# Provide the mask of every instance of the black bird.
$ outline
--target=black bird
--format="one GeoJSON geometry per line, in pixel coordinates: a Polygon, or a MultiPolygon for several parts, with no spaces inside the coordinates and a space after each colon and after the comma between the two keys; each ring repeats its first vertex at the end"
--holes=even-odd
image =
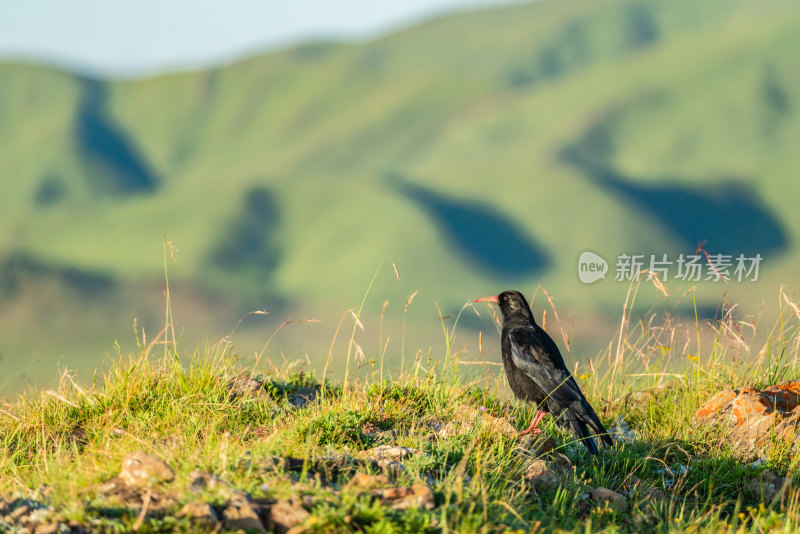
{"type": "Polygon", "coordinates": [[[592,454],[598,455],[598,449],[591,432],[597,435],[609,446],[613,446],[613,441],[567,368],[556,344],[548,334],[537,325],[527,302],[521,293],[509,289],[496,296],[480,298],[474,302],[493,302],[498,304],[502,313],[503,325],[501,336],[502,357],[505,371],[511,389],[519,399],[536,402],[538,410],[530,426],[520,436],[530,433],[537,435],[542,431],[537,426],[547,411],[556,418],[557,424],[568,430],[580,440],[592,454]]]}

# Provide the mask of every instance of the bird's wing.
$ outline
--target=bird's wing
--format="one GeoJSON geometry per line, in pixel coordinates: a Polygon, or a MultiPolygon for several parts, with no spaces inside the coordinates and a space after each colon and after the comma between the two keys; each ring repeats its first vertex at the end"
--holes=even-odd
{"type": "MultiPolygon", "coordinates": [[[[528,329],[515,328],[509,331],[509,338],[513,363],[537,384],[557,404],[565,419],[563,423],[573,428],[573,432],[582,437],[586,432],[583,424],[587,425],[609,445],[614,444],[607,431],[568,370],[562,364],[558,367],[553,366],[555,355],[562,362],[560,355],[555,353],[549,354],[548,350],[558,350],[552,342],[553,347],[549,349],[541,344],[541,340],[528,329]]],[[[591,450],[595,448],[588,445],[591,450]]]]}
{"type": "Polygon", "coordinates": [[[527,329],[518,328],[508,331],[513,363],[565,409],[576,401],[583,401],[583,396],[569,373],[541,362],[550,360],[544,354],[541,346],[527,329]]]}

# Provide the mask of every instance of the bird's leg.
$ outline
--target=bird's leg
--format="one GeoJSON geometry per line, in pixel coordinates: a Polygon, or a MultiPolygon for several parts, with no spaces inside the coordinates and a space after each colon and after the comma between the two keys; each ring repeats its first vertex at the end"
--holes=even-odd
{"type": "Polygon", "coordinates": [[[537,426],[541,420],[544,416],[546,412],[538,410],[535,416],[532,421],[531,425],[524,431],[519,434],[519,438],[530,433],[535,436],[543,432],[537,426]]]}

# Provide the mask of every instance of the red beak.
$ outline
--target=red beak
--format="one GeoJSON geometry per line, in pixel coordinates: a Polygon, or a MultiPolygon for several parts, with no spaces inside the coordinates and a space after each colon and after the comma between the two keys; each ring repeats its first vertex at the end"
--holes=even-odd
{"type": "Polygon", "coordinates": [[[477,299],[473,302],[487,302],[498,303],[498,298],[495,294],[495,296],[485,297],[477,299]]]}

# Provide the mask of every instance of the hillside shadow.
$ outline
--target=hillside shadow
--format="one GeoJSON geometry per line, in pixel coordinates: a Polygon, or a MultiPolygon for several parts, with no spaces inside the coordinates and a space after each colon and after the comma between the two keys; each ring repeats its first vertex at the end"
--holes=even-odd
{"type": "Polygon", "coordinates": [[[579,170],[594,184],[620,197],[647,218],[656,222],[676,238],[684,250],[694,251],[700,243],[708,241],[707,250],[728,254],[762,255],[784,251],[789,246],[789,238],[784,225],[761,200],[754,188],[740,179],[721,178],[713,184],[694,187],[679,183],[672,177],[662,177],[655,183],[645,183],[640,179],[615,170],[610,163],[615,150],[610,128],[613,118],[607,118],[589,129],[582,138],[561,151],[561,159],[579,170]]]}
{"type": "Polygon", "coordinates": [[[260,305],[264,303],[254,301],[268,299],[277,305],[277,300],[271,283],[274,273],[282,258],[282,252],[278,242],[278,231],[282,216],[278,200],[272,191],[260,186],[256,186],[247,190],[243,196],[241,209],[227,225],[209,254],[208,260],[213,269],[222,274],[226,285],[233,285],[241,298],[246,301],[246,305],[260,305]]]}
{"type": "Polygon", "coordinates": [[[633,4],[627,8],[625,17],[626,21],[626,40],[630,48],[637,49],[646,48],[655,44],[662,37],[657,18],[653,12],[652,8],[647,3],[633,4]]]}
{"type": "Polygon", "coordinates": [[[0,297],[7,299],[17,296],[24,288],[26,284],[40,285],[47,281],[54,281],[58,284],[72,290],[85,297],[100,297],[117,287],[117,280],[110,275],[100,272],[72,266],[62,266],[49,264],[29,254],[22,252],[14,252],[0,259],[0,297]]]}
{"type": "Polygon", "coordinates": [[[63,201],[69,194],[69,189],[65,181],[59,175],[52,173],[48,173],[42,176],[40,183],[33,196],[33,201],[36,206],[46,208],[57,204],[63,201]]]}
{"type": "Polygon", "coordinates": [[[615,50],[608,50],[606,45],[598,40],[592,29],[590,17],[573,17],[544,42],[538,43],[529,51],[522,51],[519,58],[505,74],[506,84],[509,88],[520,90],[533,88],[537,86],[573,73],[600,59],[607,54],[637,53],[657,44],[661,37],[661,31],[656,11],[651,5],[643,2],[627,6],[618,16],[622,24],[619,29],[621,39],[615,50]]]}
{"type": "Polygon", "coordinates": [[[105,82],[92,79],[81,79],[82,95],[74,120],[74,133],[79,154],[89,165],[91,171],[90,178],[95,186],[106,192],[121,194],[154,191],[158,185],[158,177],[144,155],[140,152],[135,143],[120,125],[114,119],[108,109],[108,88],[105,82]]]}
{"type": "Polygon", "coordinates": [[[597,56],[587,31],[586,22],[577,19],[572,21],[545,43],[536,47],[528,53],[506,73],[507,85],[514,89],[532,88],[539,84],[547,82],[558,78],[592,62],[597,56]]]}
{"type": "Polygon", "coordinates": [[[472,264],[497,276],[523,276],[543,273],[551,264],[551,260],[545,249],[529,236],[517,222],[487,204],[459,200],[409,182],[398,176],[391,176],[387,179],[397,191],[420,207],[431,219],[448,244],[472,264]]]}

